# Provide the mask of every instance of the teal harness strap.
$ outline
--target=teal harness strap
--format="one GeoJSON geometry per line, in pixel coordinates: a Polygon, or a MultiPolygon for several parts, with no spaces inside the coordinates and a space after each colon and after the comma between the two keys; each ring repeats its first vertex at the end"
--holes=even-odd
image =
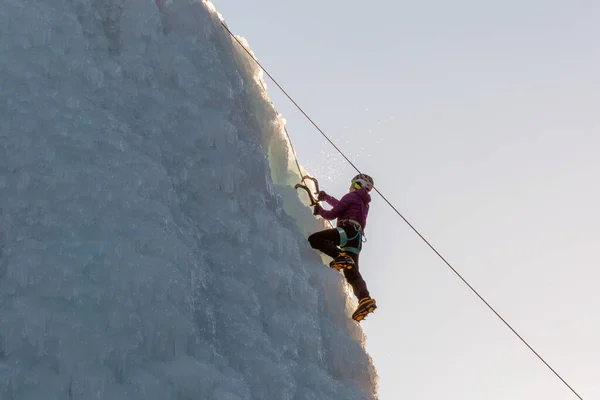
{"type": "Polygon", "coordinates": [[[340,227],[336,227],[340,235],[340,248],[345,251],[350,253],[359,254],[360,250],[360,247],[362,247],[362,242],[360,239],[361,234],[359,230],[352,238],[348,239],[347,235],[344,229],[340,227]],[[359,248],[352,247],[348,247],[344,246],[350,241],[355,239],[359,236],[359,248]]]}
{"type": "Polygon", "coordinates": [[[347,243],[348,241],[347,235],[344,229],[340,227],[337,227],[337,229],[340,235],[340,244],[339,246],[343,248],[347,243]]]}

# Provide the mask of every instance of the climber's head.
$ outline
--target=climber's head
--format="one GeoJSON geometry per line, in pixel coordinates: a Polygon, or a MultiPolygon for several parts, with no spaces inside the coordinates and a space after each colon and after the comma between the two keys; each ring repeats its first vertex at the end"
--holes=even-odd
{"type": "Polygon", "coordinates": [[[364,188],[369,192],[372,190],[374,183],[373,179],[368,175],[364,174],[359,174],[353,178],[351,182],[350,191],[358,190],[359,189],[364,188]]]}

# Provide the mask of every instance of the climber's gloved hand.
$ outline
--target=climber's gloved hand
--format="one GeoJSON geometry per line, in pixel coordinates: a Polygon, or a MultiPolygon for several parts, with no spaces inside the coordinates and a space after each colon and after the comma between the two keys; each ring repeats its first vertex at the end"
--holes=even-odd
{"type": "Polygon", "coordinates": [[[317,200],[319,201],[323,201],[327,195],[328,194],[324,191],[319,191],[317,195],[317,200]]]}
{"type": "Polygon", "coordinates": [[[320,210],[321,212],[322,208],[320,204],[316,204],[313,209],[313,215],[320,215],[320,210]]]}

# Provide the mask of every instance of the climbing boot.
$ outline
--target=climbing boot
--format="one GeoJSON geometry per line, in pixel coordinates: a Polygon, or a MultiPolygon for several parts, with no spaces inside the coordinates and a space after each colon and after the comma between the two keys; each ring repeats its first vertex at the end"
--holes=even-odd
{"type": "Polygon", "coordinates": [[[331,268],[333,268],[339,271],[343,269],[350,269],[354,268],[355,264],[353,259],[348,254],[344,252],[340,252],[338,256],[329,264],[331,268]]]}
{"type": "Polygon", "coordinates": [[[359,322],[363,320],[368,314],[373,312],[377,308],[376,301],[370,297],[366,297],[359,300],[358,306],[356,310],[352,315],[352,319],[359,322]]]}

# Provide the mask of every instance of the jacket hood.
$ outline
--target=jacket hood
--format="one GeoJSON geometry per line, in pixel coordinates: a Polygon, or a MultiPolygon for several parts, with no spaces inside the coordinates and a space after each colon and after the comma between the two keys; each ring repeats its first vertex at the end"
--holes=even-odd
{"type": "Polygon", "coordinates": [[[368,205],[370,203],[371,199],[371,197],[367,190],[364,188],[362,188],[354,192],[361,198],[364,203],[368,205]]]}

